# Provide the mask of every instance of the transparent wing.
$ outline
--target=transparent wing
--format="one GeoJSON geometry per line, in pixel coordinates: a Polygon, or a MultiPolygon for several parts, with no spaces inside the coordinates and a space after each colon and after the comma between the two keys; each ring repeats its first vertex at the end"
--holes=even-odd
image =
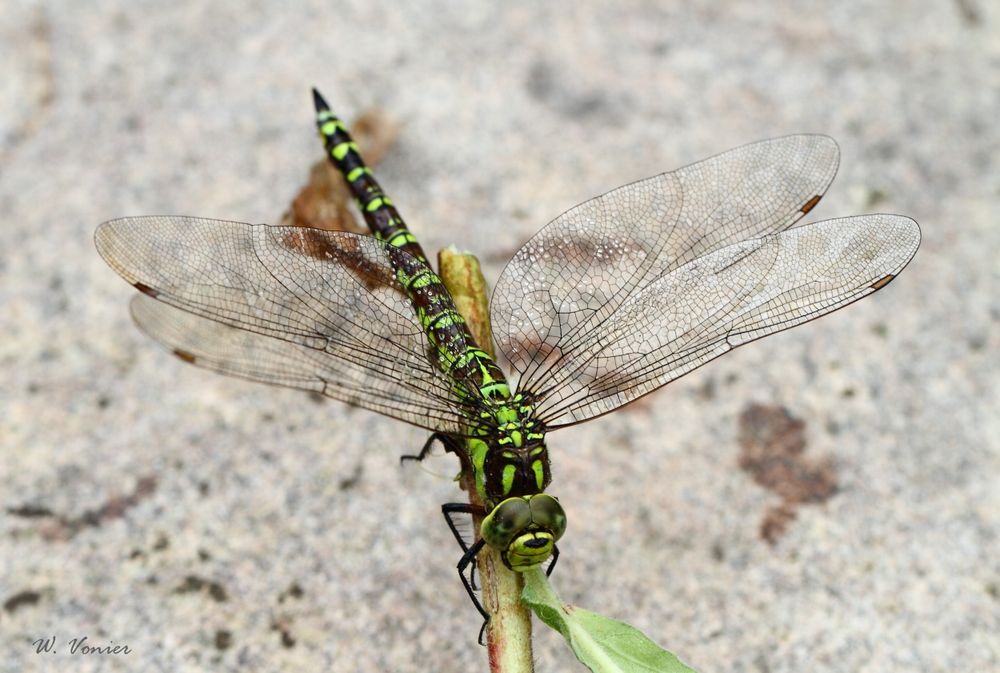
{"type": "Polygon", "coordinates": [[[367,236],[297,227],[278,227],[184,217],[140,217],[115,220],[102,224],[94,235],[99,253],[112,268],[144,293],[132,302],[132,313],[141,329],[186,361],[228,375],[321,393],[432,430],[462,435],[465,416],[473,412],[454,396],[454,384],[428,360],[428,342],[410,301],[393,273],[392,256],[406,254],[367,236]]]}
{"type": "Polygon", "coordinates": [[[496,345],[520,375],[520,390],[534,390],[548,375],[549,367],[559,366],[552,353],[578,348],[602,337],[611,316],[636,292],[657,278],[705,254],[737,242],[786,229],[816,205],[835,175],[840,153],[833,139],[820,135],[796,135],[749,144],[689,166],[620,187],[577,206],[557,217],[524,245],[504,269],[493,293],[491,317],[496,345]]]}
{"type": "Polygon", "coordinates": [[[870,215],[823,221],[762,236],[723,247],[660,274],[615,303],[614,308],[592,327],[591,334],[580,334],[573,323],[574,307],[562,303],[550,327],[538,337],[546,346],[544,353],[529,361],[546,376],[532,381],[527,391],[536,396],[538,416],[552,428],[574,423],[611,411],[683,375],[739,345],[824,315],[884,287],[910,261],[920,242],[919,228],[912,219],[894,215],[870,215]],[[562,328],[563,314],[570,316],[567,330],[562,328]],[[570,335],[570,339],[551,339],[554,334],[570,335]]]}

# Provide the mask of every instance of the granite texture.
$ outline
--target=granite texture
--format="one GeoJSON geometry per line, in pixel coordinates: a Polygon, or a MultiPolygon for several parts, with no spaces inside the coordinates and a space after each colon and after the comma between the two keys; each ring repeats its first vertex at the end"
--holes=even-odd
{"type": "MultiPolygon", "coordinates": [[[[169,357],[130,325],[125,305],[132,291],[96,255],[91,236],[99,221],[122,215],[170,213],[276,222],[322,152],[314,135],[309,87],[316,84],[345,119],[376,106],[401,123],[400,136],[378,174],[429,251],[451,243],[480,253],[491,281],[520,243],[560,211],[609,188],[757,139],[799,131],[828,132],[842,147],[841,175],[812,217],[881,211],[906,213],[921,222],[924,242],[913,263],[888,289],[837,314],[739,349],[619,413],[551,435],[554,486],[571,518],[554,584],[569,601],[631,622],[703,673],[1000,672],[1000,225],[1000,6],[981,0],[947,2],[729,3],[716,2],[442,3],[29,2],[4,0],[0,19],[0,535],[0,671],[486,671],[486,651],[474,644],[479,620],[453,571],[459,554],[437,508],[461,496],[448,478],[397,465],[397,456],[420,446],[423,432],[346,405],[215,376],[169,357]],[[741,465],[741,427],[756,404],[787,411],[802,458],[829,479],[824,497],[795,504],[741,465]],[[67,639],[129,645],[128,655],[69,655],[67,639]],[[55,636],[58,654],[35,654],[30,641],[55,636]]],[[[581,671],[554,634],[538,630],[538,671],[581,671]]],[[[449,476],[456,465],[443,459],[428,469],[449,476]]]]}

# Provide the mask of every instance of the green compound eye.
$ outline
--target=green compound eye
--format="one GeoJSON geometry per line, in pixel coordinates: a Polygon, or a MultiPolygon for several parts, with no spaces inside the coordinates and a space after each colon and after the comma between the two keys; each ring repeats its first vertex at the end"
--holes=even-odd
{"type": "Polygon", "coordinates": [[[514,497],[504,501],[483,519],[481,530],[482,537],[488,545],[497,550],[505,550],[517,534],[532,522],[532,510],[527,500],[520,497],[514,497]]]}
{"type": "Polygon", "coordinates": [[[542,529],[546,529],[552,533],[555,541],[559,540],[565,532],[567,524],[567,517],[562,507],[554,497],[544,493],[528,497],[528,502],[531,514],[531,520],[542,529]]]}

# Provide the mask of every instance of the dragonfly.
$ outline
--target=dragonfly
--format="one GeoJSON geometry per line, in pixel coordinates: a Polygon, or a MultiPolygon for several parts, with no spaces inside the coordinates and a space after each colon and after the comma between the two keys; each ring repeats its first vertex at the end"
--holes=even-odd
{"type": "Polygon", "coordinates": [[[98,252],[114,270],[139,290],[129,306],[137,326],[184,361],[226,375],[318,393],[415,425],[432,433],[416,458],[423,459],[438,441],[459,457],[483,504],[445,503],[441,509],[463,552],[457,568],[466,590],[485,620],[490,618],[475,594],[469,566],[486,545],[497,551],[504,565],[517,573],[554,565],[568,519],[560,501],[546,491],[552,479],[547,434],[621,408],[739,346],[822,316],[882,289],[909,263],[920,243],[918,223],[900,214],[872,214],[799,224],[825,194],[839,165],[839,146],[827,135],[792,135],[748,144],[687,166],[613,189],[557,216],[515,253],[495,283],[490,308],[493,338],[511,376],[477,342],[417,240],[364,161],[346,127],[315,89],[316,123],[328,157],[343,177],[373,235],[176,216],[125,217],[100,224],[95,235],[98,252]],[[454,519],[466,515],[482,516],[478,539],[466,541],[454,519]]]}

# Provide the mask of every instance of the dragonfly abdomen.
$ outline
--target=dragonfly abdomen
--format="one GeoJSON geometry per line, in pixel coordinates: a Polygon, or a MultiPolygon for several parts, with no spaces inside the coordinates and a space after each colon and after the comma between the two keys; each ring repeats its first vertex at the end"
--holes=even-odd
{"type": "Polygon", "coordinates": [[[492,358],[476,344],[463,317],[458,311],[441,278],[425,264],[413,259],[400,255],[397,277],[408,295],[431,345],[430,355],[440,369],[458,384],[455,393],[466,398],[472,393],[488,404],[502,404],[511,398],[511,392],[502,371],[492,358]]]}
{"type": "Polygon", "coordinates": [[[329,158],[344,177],[370,230],[379,239],[409,255],[393,255],[392,260],[397,278],[410,299],[431,346],[429,355],[434,362],[456,382],[455,393],[464,399],[474,394],[487,403],[503,403],[511,397],[511,392],[502,371],[488,354],[479,348],[440,278],[430,267],[424,252],[389,198],[375,179],[342,121],[334,114],[320,94],[314,90],[318,128],[329,158]]]}
{"type": "Polygon", "coordinates": [[[317,125],[329,158],[342,174],[367,224],[377,238],[403,250],[426,263],[427,258],[413,234],[409,231],[390,198],[385,194],[361,156],[357,145],[342,122],[331,110],[319,93],[314,90],[314,96],[317,112],[317,125]]]}
{"type": "Polygon", "coordinates": [[[397,281],[405,291],[427,340],[429,360],[452,381],[452,394],[458,399],[479,408],[480,418],[468,428],[471,435],[483,438],[471,441],[470,453],[473,460],[476,486],[483,500],[493,506],[508,498],[518,498],[541,493],[551,480],[543,425],[534,418],[534,406],[523,395],[513,395],[502,371],[491,356],[477,345],[441,278],[432,270],[424,252],[389,198],[375,179],[342,121],[335,116],[321,96],[314,91],[318,128],[330,160],[343,176],[373,234],[394,249],[408,254],[389,253],[397,281]]]}

